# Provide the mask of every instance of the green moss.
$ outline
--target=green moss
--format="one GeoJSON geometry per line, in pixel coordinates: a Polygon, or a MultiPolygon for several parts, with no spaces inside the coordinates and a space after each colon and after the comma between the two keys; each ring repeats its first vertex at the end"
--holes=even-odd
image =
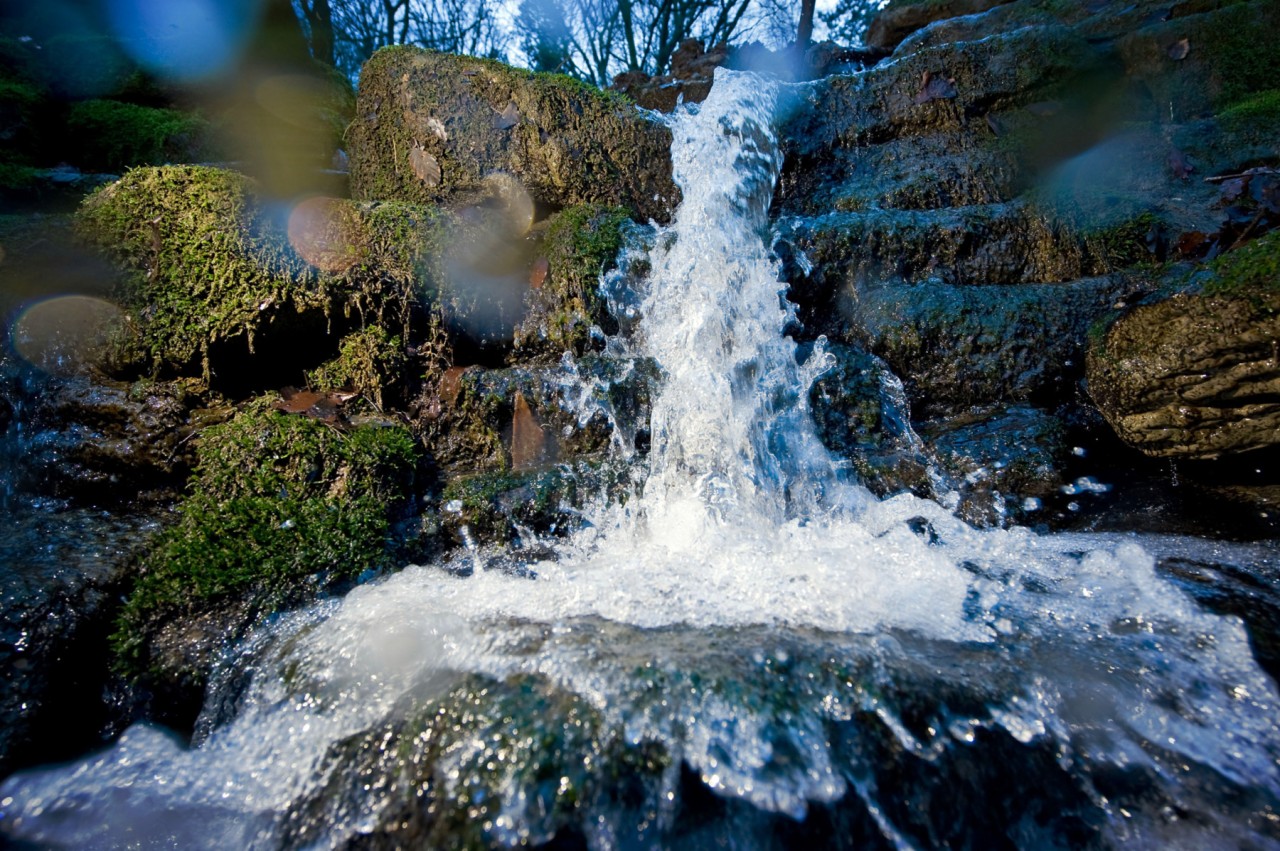
{"type": "Polygon", "coordinates": [[[1164,227],[1162,220],[1155,213],[1147,211],[1110,226],[1083,233],[1086,243],[1099,258],[1104,269],[1117,270],[1152,262],[1155,258],[1150,247],[1154,237],[1164,227]]]}
{"type": "Polygon", "coordinates": [[[384,565],[389,557],[388,529],[409,498],[417,448],[406,429],[398,427],[366,425],[345,432],[306,417],[275,412],[263,401],[249,406],[228,423],[205,430],[199,438],[197,467],[177,525],[157,535],[142,559],[138,580],[126,604],[112,641],[127,666],[136,673],[146,657],[150,630],[175,613],[199,611],[230,597],[246,597],[252,611],[266,612],[339,580],[348,579],[370,568],[384,565]]]}
{"type": "Polygon", "coordinates": [[[308,373],[308,383],[314,388],[326,390],[348,388],[359,393],[379,409],[385,407],[384,391],[396,384],[407,361],[403,343],[399,337],[392,337],[382,328],[375,326],[348,335],[341,343],[338,357],[308,373]]]}
{"type": "Polygon", "coordinates": [[[118,172],[131,166],[160,164],[173,161],[188,161],[212,158],[213,153],[208,122],[198,115],[110,100],[90,100],[73,105],[67,114],[66,131],[77,140],[76,161],[83,169],[118,172]]]}
{"type": "Polygon", "coordinates": [[[599,276],[614,266],[623,242],[622,227],[630,220],[625,209],[594,204],[583,204],[566,209],[551,219],[543,246],[548,272],[541,286],[530,293],[528,314],[515,332],[515,349],[521,357],[540,353],[558,357],[567,350],[581,355],[589,346],[591,326],[595,325],[611,331],[611,320],[599,291],[599,276]]]}
{"type": "Polygon", "coordinates": [[[1223,122],[1230,123],[1260,121],[1274,122],[1280,119],[1280,89],[1272,88],[1255,94],[1239,101],[1221,112],[1219,117],[1223,122]]]}
{"type": "Polygon", "coordinates": [[[187,374],[195,367],[208,379],[211,349],[240,338],[252,354],[256,336],[271,333],[291,347],[333,351],[311,329],[324,329],[336,318],[358,316],[361,324],[381,324],[408,338],[411,308],[427,289],[419,276],[432,272],[424,257],[437,213],[404,205],[361,205],[332,199],[318,210],[319,224],[301,234],[301,247],[295,250],[277,213],[258,200],[256,183],[237,173],[195,165],[136,169],[90,196],[79,211],[77,223],[82,235],[128,270],[120,299],[130,308],[131,345],[122,353],[158,370],[187,374]],[[338,225],[355,222],[349,234],[338,225]],[[304,256],[326,268],[310,265],[304,256]]]}
{"type": "Polygon", "coordinates": [[[11,162],[0,162],[0,191],[7,190],[25,190],[33,185],[37,170],[27,165],[11,162]]]}
{"type": "Polygon", "coordinates": [[[1222,255],[1209,264],[1214,276],[1203,288],[1204,294],[1214,296],[1253,295],[1257,296],[1280,293],[1280,231],[1274,231],[1235,250],[1222,255]]]}

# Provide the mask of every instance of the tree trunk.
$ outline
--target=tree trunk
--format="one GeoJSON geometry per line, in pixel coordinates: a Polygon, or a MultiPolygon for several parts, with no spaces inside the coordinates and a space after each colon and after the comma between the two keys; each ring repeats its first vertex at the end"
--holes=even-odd
{"type": "Polygon", "coordinates": [[[811,42],[815,9],[815,0],[801,0],[801,10],[796,41],[798,46],[805,47],[811,42]]]}

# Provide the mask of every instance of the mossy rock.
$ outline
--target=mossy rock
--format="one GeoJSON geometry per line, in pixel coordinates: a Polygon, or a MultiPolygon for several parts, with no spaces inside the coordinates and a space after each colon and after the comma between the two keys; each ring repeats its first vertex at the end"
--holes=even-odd
{"type": "MultiPolygon", "coordinates": [[[[522,539],[522,532],[539,536],[565,536],[583,525],[583,510],[589,501],[603,497],[612,501],[622,501],[630,484],[629,471],[626,465],[615,462],[603,462],[598,458],[580,458],[568,463],[535,471],[464,474],[450,480],[441,494],[442,520],[459,544],[519,543],[527,547],[535,542],[522,539]]],[[[518,559],[521,553],[515,552],[498,561],[496,568],[505,569],[507,559],[518,559]]]]}
{"type": "Polygon", "coordinates": [[[197,466],[175,525],[157,535],[140,561],[138,574],[113,640],[124,669],[131,673],[200,681],[220,644],[266,613],[310,599],[323,590],[392,563],[393,542],[387,537],[392,523],[409,510],[417,458],[416,445],[406,428],[388,423],[366,424],[343,430],[304,416],[277,412],[264,400],[253,403],[225,424],[205,429],[198,438],[197,466]]]}
{"type": "Polygon", "coordinates": [[[404,379],[403,371],[407,364],[405,346],[399,337],[392,337],[382,328],[374,326],[354,332],[341,341],[338,357],[308,373],[308,384],[318,390],[349,389],[360,394],[377,409],[382,410],[392,399],[391,393],[400,389],[404,379]]]}
{"type": "Polygon", "coordinates": [[[137,169],[87,198],[77,218],[84,237],[127,270],[121,298],[130,312],[128,327],[122,330],[118,360],[163,373],[216,378],[226,386],[264,388],[302,382],[302,372],[336,355],[339,339],[348,331],[372,324],[408,341],[414,326],[414,311],[440,290],[438,250],[448,218],[430,208],[393,204],[370,205],[332,199],[313,199],[295,208],[286,222],[284,211],[260,201],[253,180],[233,172],[193,165],[137,169]]]}
{"type": "Polygon", "coordinates": [[[1280,233],[1274,233],[1219,258],[1203,270],[1202,290],[1134,308],[1096,335],[1088,354],[1088,383],[1090,395],[1120,437],[1149,456],[1206,459],[1274,446],[1280,439],[1280,371],[1275,354],[1280,331],[1280,233]]]}
{"type": "Polygon", "coordinates": [[[173,109],[151,107],[111,100],[88,100],[71,105],[65,120],[65,132],[77,141],[73,150],[68,152],[82,169],[118,173],[131,166],[194,162],[218,158],[211,126],[202,116],[173,109]]]}
{"type": "Polygon", "coordinates": [[[1178,17],[1142,29],[1120,40],[1117,49],[1129,76],[1147,86],[1163,120],[1183,121],[1209,115],[1274,87],[1280,76],[1280,54],[1265,34],[1280,30],[1280,7],[1270,0],[1247,2],[1206,3],[1207,10],[1178,17]]]}
{"type": "Polygon", "coordinates": [[[592,347],[591,330],[594,326],[606,333],[616,333],[617,328],[600,293],[600,276],[614,266],[623,243],[623,226],[630,220],[624,208],[585,204],[566,209],[551,218],[541,248],[541,258],[535,268],[537,286],[531,288],[526,298],[527,314],[514,331],[514,355],[520,359],[541,356],[557,358],[567,351],[579,356],[592,347]]]}
{"type": "Polygon", "coordinates": [[[529,366],[504,369],[451,368],[433,386],[426,387],[419,406],[423,436],[436,464],[449,473],[527,471],[545,469],[557,463],[602,452],[611,442],[615,418],[630,419],[629,415],[647,417],[647,374],[642,370],[602,370],[600,375],[571,375],[561,366],[529,366]],[[577,381],[585,379],[600,398],[596,410],[580,410],[582,388],[577,381]],[[612,396],[622,396],[635,403],[626,414],[618,414],[624,406],[611,407],[612,396]]]}
{"type": "Polygon", "coordinates": [[[361,73],[355,120],[349,131],[352,195],[361,199],[395,199],[420,203],[468,203],[485,194],[484,179],[495,172],[514,176],[538,204],[551,209],[587,202],[622,206],[640,219],[666,220],[680,198],[671,178],[670,131],[616,94],[605,93],[567,77],[523,71],[496,62],[406,47],[380,49],[366,64],[361,73]]]}

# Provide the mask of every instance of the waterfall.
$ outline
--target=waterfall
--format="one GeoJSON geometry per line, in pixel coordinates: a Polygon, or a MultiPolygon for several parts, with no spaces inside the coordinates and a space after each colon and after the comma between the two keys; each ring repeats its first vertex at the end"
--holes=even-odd
{"type": "MultiPolygon", "coordinates": [[[[384,830],[431,830],[455,806],[483,845],[537,844],[570,829],[591,848],[699,843],[703,827],[681,796],[689,781],[733,805],[775,825],[795,824],[815,807],[838,808],[883,846],[1053,844],[1222,846],[1280,841],[1270,822],[1280,803],[1280,696],[1253,659],[1241,621],[1208,615],[1156,575],[1151,548],[1193,548],[1192,542],[971,529],[934,503],[906,495],[879,502],[845,476],[816,439],[807,411],[807,389],[825,365],[821,344],[802,366],[783,330],[794,317],[763,237],[780,157],[771,126],[779,87],[752,75],[719,71],[709,99],[673,117],[673,163],[685,200],[657,241],[628,348],[657,360],[665,380],[653,407],[648,475],[637,499],[604,509],[531,578],[480,570],[465,579],[434,565],[417,566],[266,626],[232,656],[212,688],[204,741],[191,750],[149,726],[132,728],[115,746],[78,764],[18,774],[0,787],[0,827],[18,839],[64,846],[326,847],[384,830]],[[985,776],[1023,800],[986,800],[985,776]],[[968,820],[993,832],[945,833],[968,820]],[[485,709],[500,697],[528,713],[485,709]],[[636,775],[626,796],[607,785],[636,775]]],[[[741,844],[769,846],[747,826],[741,844]]]]}

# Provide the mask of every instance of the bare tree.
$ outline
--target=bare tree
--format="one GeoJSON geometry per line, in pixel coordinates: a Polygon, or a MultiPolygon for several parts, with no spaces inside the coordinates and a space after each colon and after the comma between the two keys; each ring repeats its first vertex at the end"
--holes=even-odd
{"type": "Polygon", "coordinates": [[[801,0],[800,18],[797,29],[796,44],[802,47],[807,46],[812,38],[815,7],[815,0],[801,0]]]}
{"type": "Polygon", "coordinates": [[[294,0],[299,16],[307,27],[313,56],[325,62],[331,50],[332,64],[353,78],[365,60],[381,47],[397,44],[412,44],[457,53],[486,56],[501,56],[505,47],[505,36],[498,24],[497,13],[501,0],[294,0]],[[331,32],[331,48],[324,42],[331,32]]]}
{"type": "Polygon", "coordinates": [[[319,61],[332,66],[336,64],[332,8],[329,0],[296,0],[296,10],[303,24],[308,40],[308,44],[312,57],[319,61]]]}

